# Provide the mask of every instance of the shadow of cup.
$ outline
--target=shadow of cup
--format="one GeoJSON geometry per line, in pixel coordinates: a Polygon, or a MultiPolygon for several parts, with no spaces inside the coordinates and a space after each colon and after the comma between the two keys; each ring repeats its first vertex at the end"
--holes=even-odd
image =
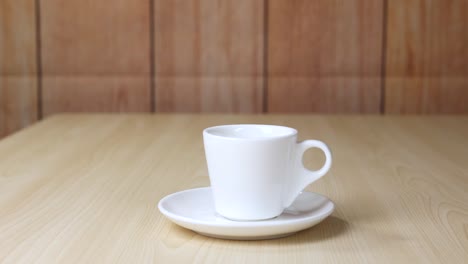
{"type": "Polygon", "coordinates": [[[178,226],[174,224],[171,225],[173,234],[176,233],[176,236],[180,236],[178,240],[182,241],[203,239],[212,239],[222,244],[226,243],[235,244],[245,244],[260,243],[264,245],[272,244],[277,245],[279,241],[283,245],[295,245],[305,243],[312,243],[327,240],[344,234],[349,228],[348,222],[336,216],[330,216],[319,224],[307,229],[287,237],[267,240],[252,240],[248,241],[236,240],[226,240],[217,238],[207,237],[198,234],[190,230],[178,226]]]}
{"type": "Polygon", "coordinates": [[[319,224],[308,229],[299,232],[294,235],[284,238],[281,242],[285,244],[293,244],[295,245],[305,243],[311,243],[318,242],[334,238],[342,235],[349,230],[349,226],[348,222],[338,217],[334,216],[330,216],[319,224]]]}

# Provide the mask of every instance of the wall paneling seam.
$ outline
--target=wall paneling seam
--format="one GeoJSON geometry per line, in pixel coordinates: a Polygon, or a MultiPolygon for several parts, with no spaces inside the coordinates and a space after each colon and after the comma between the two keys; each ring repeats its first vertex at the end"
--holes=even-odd
{"type": "Polygon", "coordinates": [[[149,46],[150,49],[149,54],[150,60],[149,58],[150,68],[150,110],[152,113],[156,112],[156,86],[155,77],[156,79],[155,72],[155,59],[156,61],[155,54],[155,15],[154,8],[155,6],[154,1],[156,0],[149,0],[149,36],[150,45],[149,46]]]}
{"type": "Polygon", "coordinates": [[[269,34],[269,0],[264,0],[263,9],[264,9],[263,14],[263,24],[264,22],[263,29],[263,65],[263,72],[262,76],[263,80],[262,103],[262,111],[263,113],[267,113],[269,111],[268,106],[268,77],[269,79],[268,67],[269,57],[268,59],[269,53],[268,49],[269,47],[269,38],[268,40],[269,34]]]}
{"type": "Polygon", "coordinates": [[[381,88],[380,99],[380,113],[381,115],[385,114],[386,109],[385,105],[386,99],[386,79],[387,75],[386,70],[387,50],[388,32],[388,0],[383,0],[383,5],[382,32],[382,36],[381,59],[381,74],[380,79],[381,85],[380,90],[381,88]]]}
{"type": "Polygon", "coordinates": [[[37,82],[37,99],[36,97],[37,103],[37,119],[40,120],[43,118],[43,103],[42,92],[43,94],[42,87],[42,77],[43,73],[42,68],[42,53],[41,24],[41,11],[40,0],[35,0],[35,19],[36,25],[35,29],[36,39],[35,37],[36,45],[36,64],[37,70],[36,68],[37,82]]]}

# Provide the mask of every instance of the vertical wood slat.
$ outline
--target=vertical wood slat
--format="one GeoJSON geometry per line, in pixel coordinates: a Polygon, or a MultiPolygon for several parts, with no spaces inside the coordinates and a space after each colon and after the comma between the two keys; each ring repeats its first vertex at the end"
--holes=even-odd
{"type": "Polygon", "coordinates": [[[155,59],[156,107],[157,111],[208,112],[261,112],[263,101],[263,63],[264,33],[263,28],[264,0],[198,0],[194,1],[172,0],[155,0],[155,59]]]}
{"type": "Polygon", "coordinates": [[[381,83],[383,0],[318,0],[314,1],[304,0],[273,0],[269,2],[268,73],[268,110],[272,112],[318,112],[335,113],[339,112],[378,113],[380,109],[381,83]]]}
{"type": "Polygon", "coordinates": [[[431,1],[419,0],[408,1],[404,0],[393,0],[388,2],[388,36],[386,74],[386,113],[410,113],[417,114],[444,113],[448,114],[463,113],[468,113],[468,2],[464,0],[435,0],[431,1]]]}
{"type": "Polygon", "coordinates": [[[2,0],[0,3],[0,138],[24,127],[37,120],[37,76],[36,45],[35,2],[30,0],[2,0]]]}
{"type": "MultiPolygon", "coordinates": [[[[156,98],[158,111],[203,111],[260,112],[263,100],[267,100],[271,112],[377,112],[380,94],[380,56],[383,0],[375,1],[366,0],[338,1],[274,0],[268,1],[268,98],[262,98],[263,86],[264,8],[264,1],[241,1],[199,0],[190,2],[163,0],[154,0],[155,24],[156,98]]],[[[44,104],[46,114],[64,111],[150,111],[149,1],[69,1],[65,4],[57,0],[42,1],[43,30],[44,104]]],[[[385,104],[387,113],[468,113],[468,108],[468,36],[467,2],[462,0],[408,1],[388,1],[388,24],[385,104]]],[[[5,0],[0,3],[0,136],[23,127],[37,119],[37,93],[34,0],[5,0]]]]}
{"type": "Polygon", "coordinates": [[[127,111],[131,112],[150,111],[150,33],[150,21],[149,0],[128,1],[124,0],[105,0],[101,1],[85,0],[73,0],[64,2],[59,0],[49,0],[41,2],[41,21],[43,88],[43,100],[44,114],[49,115],[53,113],[67,111],[127,111]]]}

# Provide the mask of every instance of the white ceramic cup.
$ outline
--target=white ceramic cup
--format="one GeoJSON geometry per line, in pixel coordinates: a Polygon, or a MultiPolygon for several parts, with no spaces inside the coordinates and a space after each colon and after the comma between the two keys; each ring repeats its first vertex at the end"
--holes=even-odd
{"type": "Polygon", "coordinates": [[[215,209],[217,213],[229,219],[241,221],[270,219],[280,215],[284,209],[290,206],[303,189],[327,173],[331,166],[332,159],[330,150],[325,143],[315,140],[307,140],[297,143],[297,130],[287,127],[270,125],[240,124],[238,125],[226,125],[207,128],[203,131],[204,145],[212,191],[214,197],[215,209]],[[303,166],[302,158],[305,151],[310,148],[319,148],[325,153],[326,161],[322,168],[316,171],[310,171],[303,166]]]}

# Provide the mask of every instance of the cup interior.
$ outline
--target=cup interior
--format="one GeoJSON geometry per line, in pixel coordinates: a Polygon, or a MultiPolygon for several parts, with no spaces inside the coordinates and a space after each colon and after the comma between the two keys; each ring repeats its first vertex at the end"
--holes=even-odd
{"type": "Polygon", "coordinates": [[[238,125],[226,125],[218,126],[207,128],[204,132],[210,135],[226,138],[241,139],[264,139],[286,137],[291,136],[297,134],[297,131],[295,129],[288,127],[272,125],[245,124],[240,124],[238,125]]]}

